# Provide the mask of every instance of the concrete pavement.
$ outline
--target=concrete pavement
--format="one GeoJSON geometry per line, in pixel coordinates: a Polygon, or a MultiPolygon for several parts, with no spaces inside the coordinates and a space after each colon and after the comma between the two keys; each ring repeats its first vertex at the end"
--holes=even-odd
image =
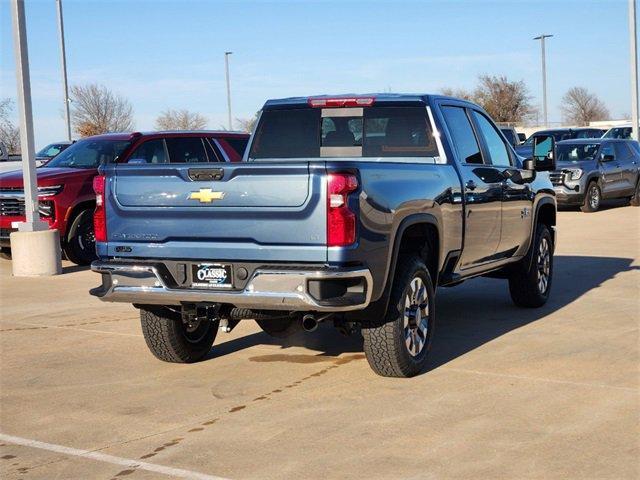
{"type": "Polygon", "coordinates": [[[640,361],[638,321],[640,317],[640,208],[621,207],[590,214],[560,212],[554,284],[550,303],[538,310],[523,310],[512,306],[504,280],[480,279],[438,292],[438,323],[428,373],[408,380],[378,378],[369,370],[358,335],[346,339],[329,327],[282,342],[269,338],[252,322],[243,322],[230,334],[218,334],[210,359],[195,365],[164,364],[151,356],[141,335],[137,311],[128,305],[103,304],[86,293],[99,282],[96,275],[66,263],[64,275],[50,278],[11,278],[10,261],[0,260],[0,476],[4,479],[63,479],[229,478],[233,479],[430,478],[593,478],[634,479],[640,477],[640,361]]]}

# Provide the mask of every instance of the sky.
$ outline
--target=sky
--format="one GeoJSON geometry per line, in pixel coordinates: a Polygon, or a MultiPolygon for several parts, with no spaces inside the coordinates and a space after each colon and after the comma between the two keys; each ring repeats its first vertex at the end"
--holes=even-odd
{"type": "MultiPolygon", "coordinates": [[[[136,130],[152,130],[156,116],[167,108],[192,110],[209,118],[208,128],[225,127],[227,115],[223,52],[233,51],[230,60],[233,117],[250,118],[268,98],[322,94],[378,92],[382,91],[434,93],[446,87],[473,89],[480,74],[504,75],[511,80],[525,80],[535,106],[541,106],[540,42],[531,39],[544,32],[555,36],[547,41],[549,122],[560,122],[560,98],[572,86],[582,86],[600,96],[615,119],[630,115],[630,78],[627,0],[379,1],[350,0],[282,1],[189,1],[123,1],[63,0],[69,84],[101,83],[133,103],[136,130]]],[[[62,81],[55,0],[25,0],[36,148],[65,138],[62,81]]],[[[16,99],[16,87],[10,0],[0,0],[0,97],[16,99]]]]}

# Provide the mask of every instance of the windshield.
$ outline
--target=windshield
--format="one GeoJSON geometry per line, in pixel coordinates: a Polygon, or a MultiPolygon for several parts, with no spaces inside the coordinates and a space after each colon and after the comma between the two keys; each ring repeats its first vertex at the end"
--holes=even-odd
{"type": "Polygon", "coordinates": [[[552,135],[555,141],[558,142],[563,140],[567,140],[572,138],[572,134],[567,131],[563,131],[559,132],[547,132],[543,133],[539,132],[530,136],[524,143],[523,145],[530,146],[534,145],[533,144],[534,139],[541,134],[546,136],[548,135],[552,135]]]}
{"type": "Polygon", "coordinates": [[[575,162],[593,159],[598,151],[599,145],[598,143],[590,144],[581,144],[558,144],[556,148],[557,152],[557,160],[560,162],[564,161],[569,162],[575,162]]]}
{"type": "Polygon", "coordinates": [[[616,127],[612,128],[604,134],[603,138],[622,139],[631,139],[632,127],[616,127]]]}
{"type": "Polygon", "coordinates": [[[68,146],[67,144],[50,144],[45,147],[36,153],[36,157],[53,157],[58,154],[68,146]]]}
{"type": "Polygon", "coordinates": [[[113,162],[130,143],[128,140],[86,139],[77,142],[59,154],[51,161],[44,166],[47,168],[53,167],[74,168],[83,168],[87,169],[96,168],[100,165],[113,162]]]}
{"type": "Polygon", "coordinates": [[[438,151],[424,107],[367,107],[365,108],[304,108],[281,110],[268,110],[263,113],[253,139],[249,156],[253,159],[284,158],[335,157],[438,157],[438,151]]]}

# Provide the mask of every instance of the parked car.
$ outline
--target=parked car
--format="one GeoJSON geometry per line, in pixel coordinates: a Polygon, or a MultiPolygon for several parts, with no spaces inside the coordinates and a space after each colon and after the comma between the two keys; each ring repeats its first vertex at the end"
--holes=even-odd
{"type": "Polygon", "coordinates": [[[589,127],[584,128],[576,128],[572,129],[568,128],[543,130],[535,133],[529,137],[526,141],[516,148],[516,152],[521,156],[525,158],[531,158],[534,141],[537,137],[552,135],[556,143],[557,142],[564,140],[580,138],[598,138],[602,136],[605,130],[589,127]]]}
{"type": "MultiPolygon", "coordinates": [[[[156,164],[161,167],[170,161],[174,163],[237,162],[241,160],[249,135],[244,133],[195,131],[191,132],[174,132],[122,133],[93,136],[76,142],[43,166],[37,169],[39,197],[39,210],[41,218],[49,222],[50,228],[59,229],[63,249],[68,259],[79,265],[88,264],[95,258],[95,245],[93,227],[95,200],[92,184],[99,168],[118,160],[137,164],[139,168],[145,168],[140,164],[156,164]]],[[[4,256],[10,255],[9,237],[14,222],[24,221],[24,197],[22,171],[0,173],[0,247],[4,256]]]]}
{"type": "Polygon", "coordinates": [[[510,127],[500,127],[500,129],[504,136],[509,142],[514,148],[520,144],[520,140],[518,134],[515,129],[516,128],[510,127]]]}
{"type": "Polygon", "coordinates": [[[579,206],[583,212],[593,212],[598,210],[603,199],[622,198],[629,198],[633,206],[640,206],[640,145],[636,141],[602,138],[600,139],[586,139],[566,140],[557,143],[557,170],[550,174],[559,205],[566,206],[570,205],[579,206]]]}
{"type": "Polygon", "coordinates": [[[218,329],[229,331],[242,319],[255,319],[266,333],[279,338],[301,329],[313,331],[319,322],[331,321],[345,332],[361,329],[367,358],[375,373],[409,378],[424,369],[436,321],[436,286],[452,286],[479,275],[508,279],[512,300],[521,307],[539,307],[547,301],[552,283],[556,214],[555,196],[547,173],[535,170],[553,169],[553,156],[537,143],[539,161],[522,162],[484,110],[469,102],[442,96],[381,94],[373,96],[302,97],[266,102],[242,163],[208,166],[181,162],[158,165],[107,164],[93,183],[98,199],[95,228],[98,257],[91,269],[101,274],[102,285],[90,292],[105,301],[131,303],[139,309],[146,343],[156,357],[168,362],[195,362],[209,353],[218,329]]]}
{"type": "Polygon", "coordinates": [[[46,146],[37,152],[36,153],[36,162],[41,165],[49,161],[70,146],[74,142],[66,141],[61,141],[63,142],[52,143],[46,146]]]}
{"type": "Polygon", "coordinates": [[[519,141],[519,143],[521,143],[525,142],[527,137],[526,136],[524,133],[518,132],[517,134],[519,141]]]}
{"type": "Polygon", "coordinates": [[[603,138],[618,139],[632,139],[632,124],[631,123],[622,125],[611,128],[604,133],[603,138]]]}

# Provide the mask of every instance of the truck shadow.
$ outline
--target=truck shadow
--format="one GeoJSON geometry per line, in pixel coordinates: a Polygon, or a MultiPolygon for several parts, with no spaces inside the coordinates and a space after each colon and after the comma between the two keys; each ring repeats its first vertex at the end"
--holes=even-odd
{"type": "MultiPolygon", "coordinates": [[[[514,306],[509,295],[507,281],[485,278],[473,279],[454,288],[442,288],[438,290],[438,318],[427,370],[433,370],[511,331],[546,317],[556,311],[569,305],[580,297],[621,273],[633,270],[640,270],[640,266],[632,266],[634,259],[626,258],[557,255],[554,259],[554,276],[551,295],[546,305],[538,309],[525,309],[514,306]]],[[[362,351],[362,338],[358,333],[346,338],[329,325],[322,325],[315,333],[302,332],[284,340],[274,339],[263,333],[256,333],[228,341],[214,346],[209,358],[224,356],[257,345],[278,345],[285,349],[292,346],[303,347],[313,351],[315,356],[333,356],[362,351]]],[[[296,362],[299,356],[292,356],[292,362],[296,362]]]]}
{"type": "Polygon", "coordinates": [[[632,265],[634,259],[628,258],[556,255],[554,259],[554,276],[550,298],[543,307],[536,309],[526,309],[517,307],[511,302],[506,281],[502,280],[483,278],[470,281],[455,288],[440,289],[438,293],[438,319],[428,369],[432,370],[511,331],[546,317],[559,309],[566,307],[591,290],[597,288],[620,273],[640,269],[640,267],[632,265]]]}

